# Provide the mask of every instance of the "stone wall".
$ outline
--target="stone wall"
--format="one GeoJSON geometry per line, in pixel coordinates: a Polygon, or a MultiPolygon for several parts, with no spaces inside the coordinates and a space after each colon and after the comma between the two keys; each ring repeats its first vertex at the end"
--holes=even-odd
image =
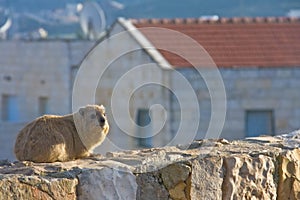
{"type": "Polygon", "coordinates": [[[224,199],[240,199],[295,200],[300,198],[300,130],[289,134],[275,137],[259,137],[241,141],[234,141],[230,142],[224,139],[214,140],[199,140],[187,145],[182,145],[160,148],[108,153],[104,156],[98,155],[91,158],[61,163],[62,162],[52,163],[10,162],[6,160],[0,161],[0,198],[5,199],[128,199],[176,199],[180,200],[203,199],[207,200],[224,199]]]}
{"type": "MultiPolygon", "coordinates": [[[[246,128],[246,111],[268,110],[273,111],[273,118],[274,134],[280,134],[300,128],[300,121],[298,120],[300,116],[300,93],[298,92],[300,87],[300,67],[282,67],[271,67],[267,68],[251,67],[219,68],[225,86],[227,105],[226,118],[221,137],[229,139],[241,139],[247,137],[246,128]]],[[[196,93],[200,108],[200,119],[198,135],[196,138],[200,139],[205,137],[210,120],[211,114],[211,97],[209,93],[205,82],[199,73],[194,68],[185,68],[177,70],[181,73],[189,80],[196,93]]],[[[180,107],[176,104],[174,95],[171,99],[172,108],[174,113],[174,119],[171,126],[174,131],[179,123],[186,119],[180,119],[180,107]]],[[[172,81],[173,92],[176,94],[185,94],[187,90],[182,88],[180,81],[172,81]]],[[[171,80],[174,80],[176,73],[172,73],[171,80]]],[[[188,112],[192,112],[196,108],[191,108],[188,112]]],[[[211,76],[212,82],[215,77],[211,76]]],[[[259,133],[263,135],[268,133],[259,133]]]]}

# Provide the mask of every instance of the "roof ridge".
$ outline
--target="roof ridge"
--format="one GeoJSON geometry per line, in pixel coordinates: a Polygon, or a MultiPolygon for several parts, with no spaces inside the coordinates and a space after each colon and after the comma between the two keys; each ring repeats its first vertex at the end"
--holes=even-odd
{"type": "Polygon", "coordinates": [[[119,17],[117,20],[121,26],[123,26],[127,32],[133,36],[133,37],[154,60],[164,69],[170,69],[172,68],[170,64],[161,54],[154,46],[149,39],[132,24],[132,21],[124,19],[123,17],[119,17]]]}
{"type": "Polygon", "coordinates": [[[228,17],[230,18],[224,17],[213,16],[211,17],[187,18],[150,18],[132,19],[128,19],[134,24],[238,24],[257,23],[289,23],[300,22],[300,17],[247,17],[228,17]]]}

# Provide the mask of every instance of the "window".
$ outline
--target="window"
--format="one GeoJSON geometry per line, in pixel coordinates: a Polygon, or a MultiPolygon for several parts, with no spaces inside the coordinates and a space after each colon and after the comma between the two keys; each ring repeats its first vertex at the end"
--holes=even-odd
{"type": "Polygon", "coordinates": [[[247,111],[246,112],[246,136],[249,137],[255,137],[261,135],[273,135],[274,133],[274,124],[273,111],[271,110],[249,110],[247,111]]]}
{"type": "Polygon", "coordinates": [[[152,147],[152,138],[147,136],[151,135],[152,128],[151,127],[151,119],[149,113],[149,109],[138,109],[136,121],[138,126],[137,135],[138,141],[138,145],[142,147],[152,147]]]}
{"type": "Polygon", "coordinates": [[[39,97],[38,107],[39,105],[38,111],[40,116],[45,114],[49,113],[48,106],[48,98],[46,97],[39,97]]]}
{"type": "Polygon", "coordinates": [[[3,95],[2,98],[2,103],[1,101],[2,107],[2,120],[4,121],[15,122],[19,121],[19,112],[18,101],[17,96],[9,95],[3,95]]]}

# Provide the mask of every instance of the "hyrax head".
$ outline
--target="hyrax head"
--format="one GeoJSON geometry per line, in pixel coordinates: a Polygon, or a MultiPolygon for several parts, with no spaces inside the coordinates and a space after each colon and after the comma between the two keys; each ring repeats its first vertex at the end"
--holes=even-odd
{"type": "Polygon", "coordinates": [[[105,109],[103,105],[87,105],[87,106],[80,108],[74,115],[74,122],[79,136],[84,145],[88,148],[86,149],[92,149],[98,145],[102,143],[108,133],[109,129],[109,126],[107,118],[105,114],[105,109]]]}
{"type": "Polygon", "coordinates": [[[87,106],[80,108],[78,112],[85,121],[90,123],[86,123],[97,127],[106,128],[104,127],[109,125],[108,124],[107,119],[105,113],[105,109],[103,105],[97,106],[99,105],[87,105],[87,106]]]}

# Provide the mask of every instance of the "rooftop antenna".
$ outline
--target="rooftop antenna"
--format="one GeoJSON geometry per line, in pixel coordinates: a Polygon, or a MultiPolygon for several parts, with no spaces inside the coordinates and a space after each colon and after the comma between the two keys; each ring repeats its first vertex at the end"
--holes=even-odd
{"type": "Polygon", "coordinates": [[[104,32],[106,27],[106,19],[105,14],[103,10],[96,2],[92,1],[87,1],[82,4],[77,5],[78,10],[80,13],[80,24],[85,38],[91,40],[96,40],[100,38],[104,32]]]}

